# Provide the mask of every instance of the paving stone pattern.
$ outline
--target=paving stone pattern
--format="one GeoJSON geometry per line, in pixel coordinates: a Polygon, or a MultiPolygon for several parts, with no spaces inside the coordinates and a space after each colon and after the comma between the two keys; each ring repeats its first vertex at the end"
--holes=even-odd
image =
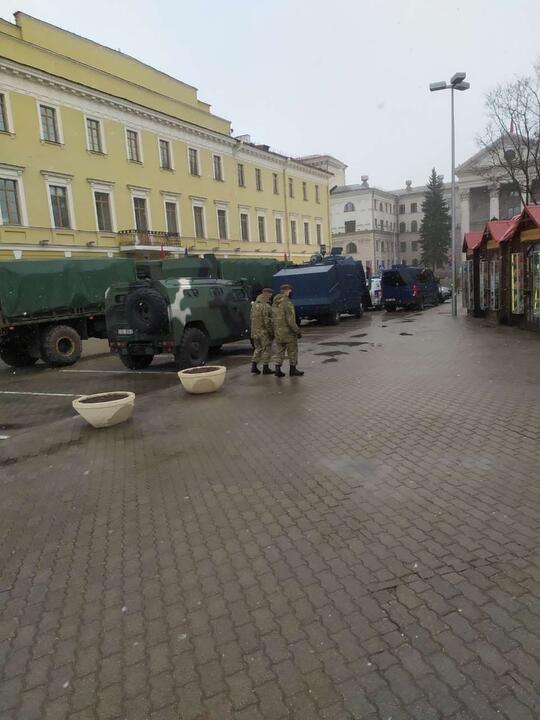
{"type": "MultiPolygon", "coordinates": [[[[306,328],[300,349],[305,378],[251,377],[246,347],[229,351],[227,385],[215,396],[187,397],[168,364],[153,364],[151,370],[172,373],[120,375],[63,373],[57,370],[0,371],[0,391],[67,393],[133,388],[138,394],[134,420],[103,432],[90,429],[72,411],[69,397],[0,395],[0,466],[0,718],[8,720],[227,720],[327,720],[534,719],[540,717],[540,562],[539,558],[540,432],[540,337],[507,328],[489,329],[480,321],[450,318],[448,305],[412,315],[373,313],[335,328],[306,328]],[[343,350],[330,365],[318,353],[343,350]],[[352,342],[363,333],[363,345],[327,344],[352,342]],[[412,319],[404,337],[402,319],[412,319]]],[[[119,369],[116,359],[87,356],[77,368],[119,369]]]]}

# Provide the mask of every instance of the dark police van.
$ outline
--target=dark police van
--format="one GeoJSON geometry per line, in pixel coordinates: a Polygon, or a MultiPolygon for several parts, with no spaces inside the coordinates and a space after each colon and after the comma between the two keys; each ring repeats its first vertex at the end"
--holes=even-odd
{"type": "Polygon", "coordinates": [[[389,269],[383,270],[381,275],[382,303],[387,312],[393,312],[399,307],[421,310],[428,304],[435,305],[439,303],[439,290],[438,281],[432,271],[427,268],[396,265],[389,269]]]}

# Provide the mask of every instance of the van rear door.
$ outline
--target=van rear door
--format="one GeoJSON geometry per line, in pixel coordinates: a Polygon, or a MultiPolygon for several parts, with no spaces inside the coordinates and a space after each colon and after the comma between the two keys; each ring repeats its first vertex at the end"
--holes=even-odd
{"type": "Polygon", "coordinates": [[[412,295],[412,288],[409,284],[404,276],[402,271],[398,269],[383,270],[381,279],[382,297],[383,303],[395,303],[398,305],[410,302],[412,295]]]}

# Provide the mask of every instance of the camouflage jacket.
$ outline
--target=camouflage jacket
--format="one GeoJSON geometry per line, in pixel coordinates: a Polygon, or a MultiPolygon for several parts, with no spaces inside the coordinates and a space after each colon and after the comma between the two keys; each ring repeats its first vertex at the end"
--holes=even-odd
{"type": "Polygon", "coordinates": [[[296,315],[294,306],[291,300],[286,295],[277,294],[274,299],[272,309],[273,316],[274,334],[275,338],[280,342],[286,342],[294,339],[298,336],[300,329],[296,322],[296,315]]]}
{"type": "Polygon", "coordinates": [[[264,336],[273,337],[272,309],[267,298],[261,293],[251,307],[251,337],[264,336]]]}

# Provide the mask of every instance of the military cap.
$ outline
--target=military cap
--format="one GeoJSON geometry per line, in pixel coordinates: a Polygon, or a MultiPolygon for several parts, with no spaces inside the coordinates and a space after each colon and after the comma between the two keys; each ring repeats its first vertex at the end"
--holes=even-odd
{"type": "Polygon", "coordinates": [[[291,285],[287,284],[284,284],[280,286],[280,291],[282,292],[286,290],[291,290],[293,289],[291,285]]]}
{"type": "Polygon", "coordinates": [[[266,287],[262,289],[263,294],[264,293],[273,294],[273,289],[268,287],[266,287]]]}

